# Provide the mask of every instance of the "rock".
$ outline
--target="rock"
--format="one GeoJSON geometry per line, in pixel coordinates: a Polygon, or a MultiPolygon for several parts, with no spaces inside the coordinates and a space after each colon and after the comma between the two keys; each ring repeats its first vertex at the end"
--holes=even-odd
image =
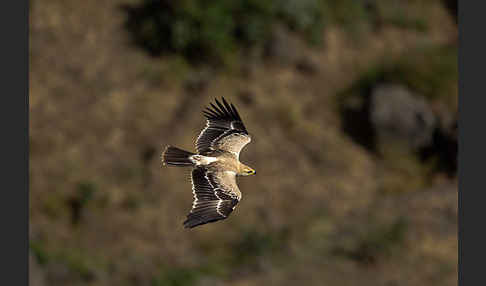
{"type": "Polygon", "coordinates": [[[409,90],[401,85],[387,84],[382,84],[375,87],[371,92],[370,113],[370,121],[373,126],[379,144],[394,142],[403,143],[413,150],[418,150],[418,149],[431,144],[433,135],[436,125],[436,119],[430,107],[423,98],[415,95],[409,90]]]}

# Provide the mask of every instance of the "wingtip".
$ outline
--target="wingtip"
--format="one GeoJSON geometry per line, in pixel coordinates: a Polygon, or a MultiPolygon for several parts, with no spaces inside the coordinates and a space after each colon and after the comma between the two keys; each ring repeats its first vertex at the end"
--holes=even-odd
{"type": "Polygon", "coordinates": [[[204,110],[202,112],[203,116],[207,119],[212,119],[210,118],[214,116],[212,115],[208,112],[204,110]]]}
{"type": "Polygon", "coordinates": [[[241,118],[235,106],[231,103],[230,106],[231,104],[231,108],[235,115],[235,117],[241,121],[241,118]]]}
{"type": "Polygon", "coordinates": [[[233,103],[229,102],[224,96],[221,96],[221,100],[218,100],[218,98],[213,98],[213,102],[209,102],[209,105],[202,111],[205,118],[209,120],[210,119],[218,119],[238,121],[242,121],[241,117],[233,103]]]}
{"type": "Polygon", "coordinates": [[[222,96],[221,98],[222,102],[226,105],[227,103],[226,99],[222,96]]]}
{"type": "Polygon", "coordinates": [[[187,219],[182,223],[185,229],[191,229],[198,225],[199,224],[195,224],[191,223],[191,220],[189,219],[187,219]]]}
{"type": "Polygon", "coordinates": [[[222,97],[223,103],[225,107],[228,114],[231,115],[234,119],[238,119],[237,115],[234,112],[234,111],[231,106],[224,98],[225,97],[222,97]]]}

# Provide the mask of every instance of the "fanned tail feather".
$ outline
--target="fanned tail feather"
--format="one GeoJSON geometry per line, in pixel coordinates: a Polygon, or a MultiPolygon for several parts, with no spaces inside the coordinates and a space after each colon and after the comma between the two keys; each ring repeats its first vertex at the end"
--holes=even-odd
{"type": "Polygon", "coordinates": [[[179,166],[191,166],[195,164],[190,160],[190,156],[194,155],[196,154],[168,145],[162,154],[161,158],[164,165],[179,166]]]}

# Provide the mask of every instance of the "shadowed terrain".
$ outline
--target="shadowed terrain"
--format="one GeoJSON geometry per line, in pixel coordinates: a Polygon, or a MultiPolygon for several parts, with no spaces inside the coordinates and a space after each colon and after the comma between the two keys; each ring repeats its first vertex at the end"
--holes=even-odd
{"type": "Polygon", "coordinates": [[[457,23],[444,1],[335,1],[269,1],[268,7],[257,1],[236,1],[229,6],[218,0],[210,7],[197,6],[204,1],[180,1],[161,12],[161,1],[118,0],[98,1],[51,0],[30,2],[30,275],[31,285],[294,285],[457,285],[457,23]],[[237,179],[244,197],[228,219],[187,230],[182,224],[193,203],[188,169],[161,167],[160,154],[168,143],[193,152],[195,139],[205,124],[201,110],[214,99],[223,96],[236,106],[253,140],[241,153],[240,160],[256,169],[257,175],[237,179]],[[189,35],[186,42],[175,41],[184,35],[189,35]],[[228,10],[240,18],[227,17],[228,10]],[[152,23],[170,11],[161,22],[152,23]],[[219,27],[228,21],[228,30],[219,27]]]}

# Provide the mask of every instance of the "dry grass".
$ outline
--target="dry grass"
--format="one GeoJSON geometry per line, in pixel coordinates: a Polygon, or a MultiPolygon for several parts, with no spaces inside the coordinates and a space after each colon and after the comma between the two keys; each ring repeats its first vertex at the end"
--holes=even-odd
{"type": "Polygon", "coordinates": [[[47,285],[224,285],[230,282],[236,285],[292,285],[303,281],[309,285],[455,285],[457,253],[455,216],[457,201],[455,184],[429,192],[408,184],[409,175],[385,167],[364,148],[355,144],[341,130],[333,95],[348,86],[381,57],[395,57],[407,50],[423,43],[439,45],[454,37],[454,23],[442,8],[434,6],[427,33],[388,27],[379,32],[369,32],[367,39],[358,46],[338,27],[329,29],[325,36],[325,46],[317,49],[304,48],[298,52],[315,63],[319,70],[311,75],[301,72],[293,65],[283,66],[273,63],[250,63],[243,73],[238,67],[229,73],[207,69],[194,70],[176,58],[150,58],[131,44],[123,26],[124,16],[118,5],[129,1],[56,1],[32,2],[31,13],[30,116],[30,248],[41,263],[39,278],[47,285]],[[213,97],[225,96],[237,105],[254,140],[242,154],[242,159],[258,171],[258,176],[239,180],[244,198],[230,219],[191,230],[183,230],[182,223],[192,202],[187,169],[160,168],[159,154],[166,143],[192,150],[194,137],[204,125],[200,111],[213,97]],[[341,246],[352,252],[367,244],[388,245],[385,250],[372,248],[373,263],[334,251],[341,246]],[[399,240],[387,241],[389,226],[403,216],[408,224],[399,240]],[[403,186],[407,192],[380,192],[382,176],[392,176],[393,183],[403,186]]]}

